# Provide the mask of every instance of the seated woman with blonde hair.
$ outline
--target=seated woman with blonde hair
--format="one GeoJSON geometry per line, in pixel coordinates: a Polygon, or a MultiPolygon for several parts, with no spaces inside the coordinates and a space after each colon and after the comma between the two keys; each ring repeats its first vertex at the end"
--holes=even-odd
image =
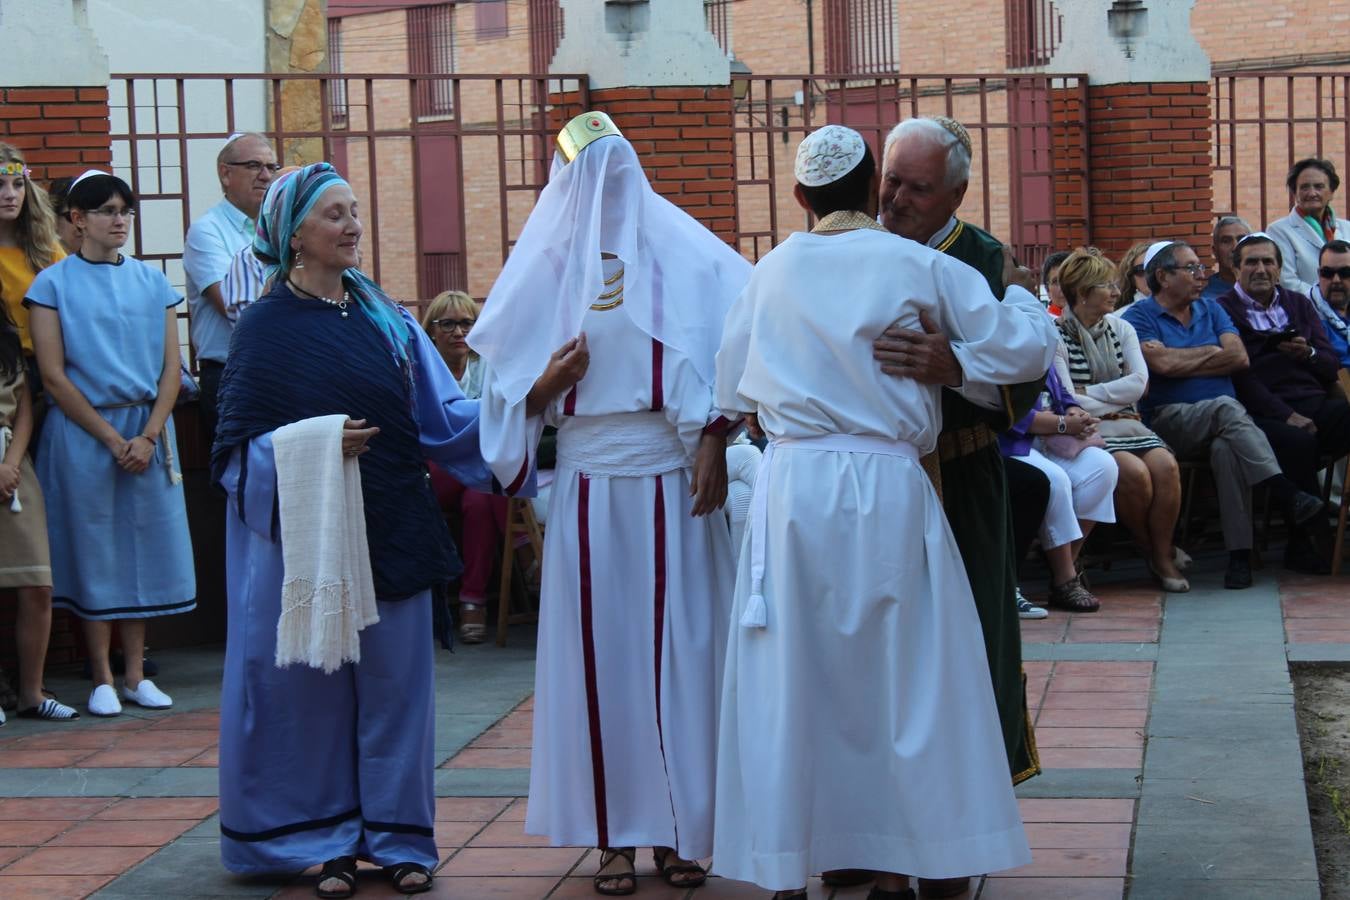
{"type": "MultiPolygon", "coordinates": [[[[460,581],[460,638],[465,643],[482,643],[486,632],[486,593],[496,557],[499,537],[506,529],[507,499],[467,488],[447,472],[429,461],[428,466],[437,500],[443,511],[457,513],[461,523],[461,552],[465,566],[460,581]]],[[[445,291],[433,298],[420,321],[467,399],[478,399],[482,392],[483,366],[481,357],[468,346],[467,339],[482,306],[464,291],[445,291]]],[[[531,582],[537,578],[537,566],[530,568],[532,561],[527,558],[521,561],[531,582]]],[[[516,548],[518,555],[530,545],[527,536],[519,535],[516,548]]]]}
{"type": "Polygon", "coordinates": [[[1101,420],[1097,429],[1118,464],[1119,476],[1114,498],[1117,515],[1141,549],[1151,571],[1166,591],[1183,592],[1190,586],[1177,567],[1177,560],[1185,556],[1172,545],[1180,504],[1179,468],[1172,452],[1158,436],[1142,423],[1136,405],[1148,386],[1148,372],[1134,327],[1114,312],[1121,292],[1116,282],[1116,267],[1095,248],[1079,248],[1061,266],[1058,279],[1067,305],[1058,321],[1061,339],[1056,366],[1066,386],[1071,383],[1076,402],[1088,413],[1101,420]]]}

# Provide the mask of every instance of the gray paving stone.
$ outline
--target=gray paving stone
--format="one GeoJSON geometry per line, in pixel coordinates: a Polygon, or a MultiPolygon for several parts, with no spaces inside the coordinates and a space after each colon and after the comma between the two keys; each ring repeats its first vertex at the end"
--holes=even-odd
{"type": "Polygon", "coordinates": [[[1197,827],[1194,821],[1176,824],[1136,824],[1133,844],[1134,870],[1152,877],[1169,877],[1177,879],[1264,879],[1276,872],[1292,881],[1317,881],[1318,874],[1310,827],[1271,828],[1263,819],[1238,820],[1233,816],[1225,816],[1222,824],[1211,821],[1209,828],[1197,827]],[[1142,858],[1149,861],[1147,868],[1139,864],[1142,858]]]}
{"type": "Polygon", "coordinates": [[[1339,663],[1350,662],[1350,644],[1343,644],[1299,643],[1287,645],[1287,658],[1292,663],[1315,663],[1320,662],[1339,663]]]}
{"type": "Polygon", "coordinates": [[[1286,773],[1271,778],[1257,772],[1245,777],[1225,777],[1180,779],[1150,778],[1147,790],[1138,807],[1136,819],[1137,823],[1166,825],[1184,821],[1209,830],[1226,827],[1228,821],[1260,821],[1271,827],[1305,824],[1307,817],[1303,779],[1296,774],[1286,773]]]}
{"type": "Polygon", "coordinates": [[[529,793],[529,768],[513,769],[441,769],[436,772],[435,788],[437,797],[471,796],[524,797],[529,793]]]}
{"type": "Polygon", "coordinates": [[[1136,798],[1139,794],[1139,772],[1135,769],[1097,769],[1047,769],[1040,775],[1016,786],[1016,796],[1026,798],[1136,798]]]}
{"type": "Polygon", "coordinates": [[[92,896],[105,900],[143,900],[147,898],[255,898],[261,899],[271,897],[295,876],[243,877],[230,874],[221,866],[218,842],[180,839],[157,852],[92,896]]]}
{"type": "Polygon", "coordinates": [[[134,796],[133,791],[150,774],[159,770],[140,768],[67,768],[63,769],[0,769],[0,797],[71,797],[134,796]]]}
{"type": "Polygon", "coordinates": [[[214,797],[218,795],[218,769],[211,767],[186,767],[182,768],[167,768],[156,770],[140,770],[149,774],[131,790],[130,796],[143,797],[214,797]]]}
{"type": "Polygon", "coordinates": [[[1230,742],[1202,740],[1192,736],[1170,737],[1155,737],[1151,733],[1147,741],[1145,769],[1148,778],[1211,778],[1228,774],[1238,777],[1266,771],[1277,772],[1302,771],[1301,748],[1296,734],[1267,738],[1248,737],[1244,740],[1230,742]]]}
{"type": "Polygon", "coordinates": [[[1242,880],[1216,879],[1209,880],[1177,879],[1150,874],[1131,880],[1127,896],[1133,900],[1277,900],[1321,900],[1321,892],[1317,881],[1271,880],[1246,879],[1242,880]]]}

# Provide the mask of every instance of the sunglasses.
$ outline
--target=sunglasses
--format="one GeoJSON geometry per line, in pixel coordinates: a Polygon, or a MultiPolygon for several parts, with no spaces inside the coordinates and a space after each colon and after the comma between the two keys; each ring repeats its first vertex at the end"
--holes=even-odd
{"type": "Polygon", "coordinates": [[[472,319],[460,319],[443,318],[430,320],[429,324],[435,327],[450,331],[457,329],[467,333],[473,326],[476,320],[472,319]]]}
{"type": "Polygon", "coordinates": [[[1136,277],[1144,275],[1146,270],[1143,265],[1134,265],[1129,271],[1129,275],[1132,277],[1136,277]]]}
{"type": "Polygon", "coordinates": [[[1350,282],[1350,266],[1343,266],[1338,268],[1328,267],[1321,267],[1318,271],[1320,277],[1328,279],[1334,279],[1338,277],[1344,281],[1350,282]]]}

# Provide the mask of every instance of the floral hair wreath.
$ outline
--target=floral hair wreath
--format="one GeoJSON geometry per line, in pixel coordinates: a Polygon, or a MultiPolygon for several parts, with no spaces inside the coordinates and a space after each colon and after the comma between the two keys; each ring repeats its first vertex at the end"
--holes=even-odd
{"type": "Polygon", "coordinates": [[[0,175],[21,175],[27,178],[31,177],[31,169],[21,162],[0,163],[0,175]]]}

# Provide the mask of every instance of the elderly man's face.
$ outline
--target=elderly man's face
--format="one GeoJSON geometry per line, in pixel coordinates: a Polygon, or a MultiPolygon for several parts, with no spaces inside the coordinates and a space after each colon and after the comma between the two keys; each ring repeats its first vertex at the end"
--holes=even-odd
{"type": "Polygon", "coordinates": [[[950,188],[946,182],[947,152],[940,144],[921,135],[907,135],[894,142],[884,161],[879,196],[881,223],[890,232],[924,244],[947,223],[959,207],[967,187],[966,181],[950,188]]]}
{"type": "Polygon", "coordinates": [[[1202,293],[1206,278],[1204,268],[1194,250],[1188,246],[1183,246],[1174,251],[1174,261],[1170,267],[1159,270],[1158,276],[1162,294],[1175,301],[1194,302],[1202,293]]]}
{"type": "Polygon", "coordinates": [[[1337,310],[1344,312],[1350,303],[1350,252],[1324,252],[1321,257],[1319,268],[1319,285],[1323,297],[1337,310]]]}
{"type": "Polygon", "coordinates": [[[1238,282],[1245,292],[1255,299],[1267,303],[1273,295],[1278,280],[1280,269],[1276,248],[1272,243],[1261,241],[1253,241],[1243,246],[1238,264],[1238,282]]]}
{"type": "Polygon", "coordinates": [[[1233,256],[1233,252],[1238,241],[1249,233],[1249,229],[1239,223],[1231,223],[1219,228],[1212,245],[1212,254],[1220,272],[1231,277],[1235,270],[1233,256]]]}
{"type": "Polygon", "coordinates": [[[275,176],[276,158],[271,146],[266,142],[253,137],[244,137],[238,139],[226,149],[226,158],[219,167],[219,174],[226,199],[250,218],[256,218],[269,185],[275,176]]]}
{"type": "Polygon", "coordinates": [[[1331,187],[1329,175],[1316,165],[1310,165],[1300,173],[1295,183],[1295,200],[1299,211],[1305,215],[1320,219],[1331,202],[1334,191],[1331,187]]]}

